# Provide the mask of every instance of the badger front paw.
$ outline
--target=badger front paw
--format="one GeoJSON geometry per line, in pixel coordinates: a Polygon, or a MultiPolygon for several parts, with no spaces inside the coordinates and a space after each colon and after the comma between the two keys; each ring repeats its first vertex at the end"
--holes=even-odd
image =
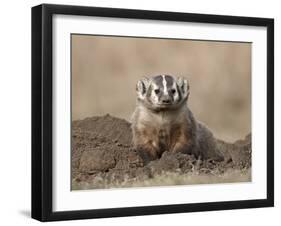
{"type": "Polygon", "coordinates": [[[179,152],[187,154],[196,154],[194,153],[195,151],[192,145],[184,143],[176,143],[172,149],[171,151],[174,153],[178,153],[179,152]]]}
{"type": "Polygon", "coordinates": [[[161,154],[157,149],[150,145],[146,145],[142,146],[139,145],[135,147],[136,150],[144,161],[144,162],[148,162],[159,158],[161,157],[161,154]]]}

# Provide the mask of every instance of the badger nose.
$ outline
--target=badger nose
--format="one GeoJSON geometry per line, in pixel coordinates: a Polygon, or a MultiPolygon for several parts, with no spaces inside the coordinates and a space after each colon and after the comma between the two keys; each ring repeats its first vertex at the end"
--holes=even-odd
{"type": "Polygon", "coordinates": [[[171,100],[169,99],[163,99],[162,102],[164,104],[170,104],[171,102],[171,100]]]}

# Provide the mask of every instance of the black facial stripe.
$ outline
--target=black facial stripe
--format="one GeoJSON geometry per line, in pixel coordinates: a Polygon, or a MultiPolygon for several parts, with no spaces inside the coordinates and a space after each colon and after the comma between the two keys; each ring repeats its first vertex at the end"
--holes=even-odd
{"type": "Polygon", "coordinates": [[[156,85],[160,88],[163,88],[163,79],[162,75],[158,75],[154,77],[153,76],[153,80],[156,85]]]}
{"type": "Polygon", "coordinates": [[[178,101],[179,103],[182,99],[182,94],[180,89],[178,85],[176,83],[176,88],[178,93],[179,99],[178,97],[178,101]]]}
{"type": "Polygon", "coordinates": [[[174,78],[173,77],[169,75],[165,75],[165,79],[167,84],[167,87],[168,89],[172,87],[174,82],[174,78]]]}
{"type": "Polygon", "coordinates": [[[142,94],[145,94],[146,93],[146,89],[145,85],[141,80],[142,90],[142,94]]]}

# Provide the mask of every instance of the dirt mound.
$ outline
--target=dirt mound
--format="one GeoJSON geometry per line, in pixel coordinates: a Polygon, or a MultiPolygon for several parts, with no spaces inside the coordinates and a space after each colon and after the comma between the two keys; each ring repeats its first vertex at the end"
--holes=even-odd
{"type": "MultiPolygon", "coordinates": [[[[192,175],[206,175],[221,175],[232,170],[239,170],[239,175],[251,168],[251,136],[249,135],[244,139],[231,144],[218,140],[219,147],[225,158],[225,162],[216,162],[211,159],[202,161],[195,158],[194,156],[181,153],[176,153],[164,152],[160,159],[148,162],[144,160],[140,153],[133,149],[131,142],[132,138],[130,123],[122,119],[116,118],[106,114],[105,116],[88,118],[78,121],[72,122],[72,189],[85,189],[115,187],[145,186],[194,183],[186,177],[192,175]],[[168,177],[171,182],[166,182],[168,177]],[[164,178],[164,181],[159,179],[164,178]]],[[[220,182],[230,182],[242,179],[232,179],[230,180],[223,180],[220,182]]],[[[214,183],[219,182],[214,179],[214,183]]]]}

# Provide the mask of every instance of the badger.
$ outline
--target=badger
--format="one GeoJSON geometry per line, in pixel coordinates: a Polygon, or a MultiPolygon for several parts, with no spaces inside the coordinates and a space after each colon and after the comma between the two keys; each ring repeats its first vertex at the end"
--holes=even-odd
{"type": "Polygon", "coordinates": [[[188,80],[182,77],[176,77],[169,75],[157,75],[152,77],[145,77],[137,82],[136,88],[137,98],[137,102],[135,110],[132,116],[132,120],[133,144],[135,149],[150,159],[156,159],[161,157],[162,153],[166,151],[175,153],[180,152],[188,154],[192,154],[198,158],[205,159],[213,159],[217,161],[223,161],[223,156],[219,151],[214,137],[211,131],[200,122],[196,120],[189,108],[187,103],[190,92],[190,88],[188,80]]]}

